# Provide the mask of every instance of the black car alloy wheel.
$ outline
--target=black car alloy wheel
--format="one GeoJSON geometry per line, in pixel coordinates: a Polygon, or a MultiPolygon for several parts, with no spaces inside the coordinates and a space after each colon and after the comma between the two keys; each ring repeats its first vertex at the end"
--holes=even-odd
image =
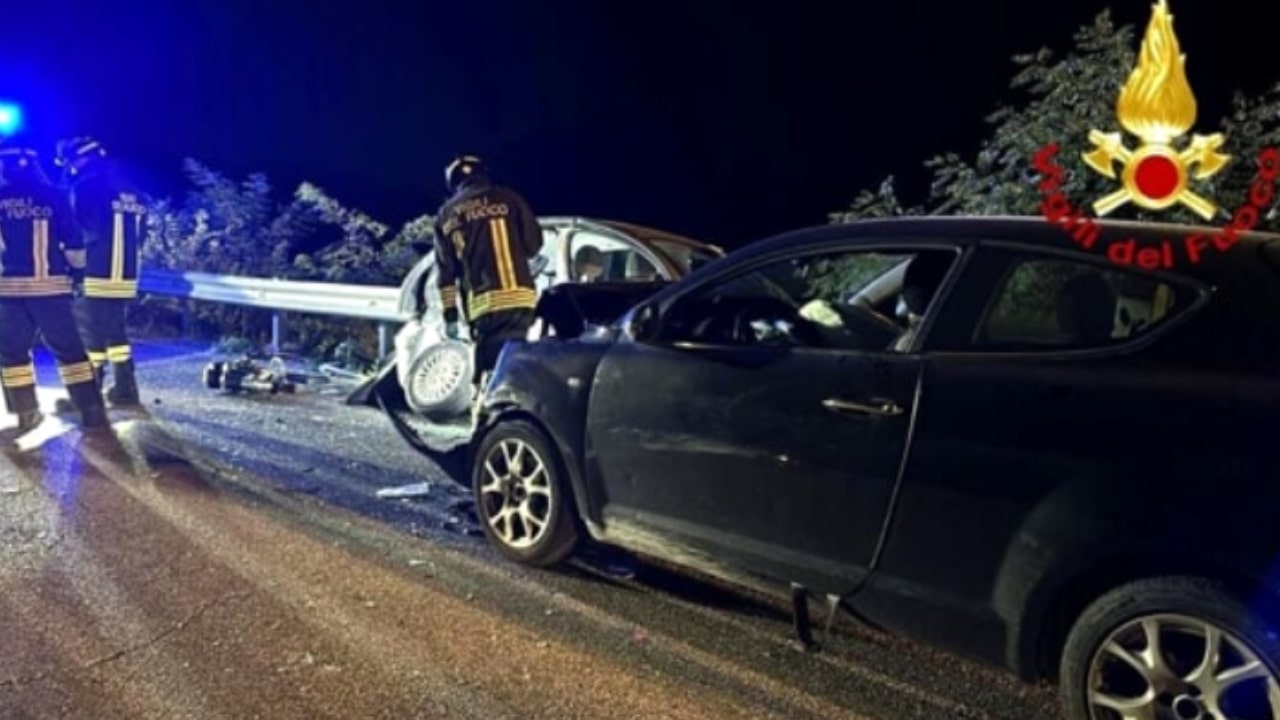
{"type": "Polygon", "coordinates": [[[539,429],[525,421],[500,422],[487,434],[480,445],[473,471],[473,486],[478,514],[487,537],[505,556],[522,563],[537,566],[548,566],[559,562],[571,553],[578,540],[574,506],[553,445],[539,429]]]}
{"type": "Polygon", "coordinates": [[[1067,640],[1063,657],[1061,682],[1068,719],[1075,720],[1280,720],[1280,677],[1276,669],[1280,654],[1280,639],[1249,607],[1217,584],[1195,578],[1169,577],[1145,580],[1125,585],[1099,598],[1082,615],[1067,640]]]}

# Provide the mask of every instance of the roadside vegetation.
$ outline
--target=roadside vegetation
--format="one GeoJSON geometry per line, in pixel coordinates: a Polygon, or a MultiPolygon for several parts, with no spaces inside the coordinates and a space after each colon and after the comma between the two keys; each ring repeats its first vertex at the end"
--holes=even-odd
{"type": "MultiPolygon", "coordinates": [[[[344,205],[313,184],[303,182],[286,201],[277,198],[265,174],[232,179],[193,159],[184,166],[191,186],[184,198],[155,200],[150,239],[144,249],[144,263],[149,267],[255,276],[394,286],[431,243],[432,218],[425,215],[396,228],[344,205]]],[[[1077,158],[1090,149],[1089,130],[1116,131],[1116,100],[1133,67],[1142,30],[1114,24],[1107,10],[1076,32],[1065,54],[1046,48],[1014,57],[1011,86],[1017,98],[989,115],[990,132],[973,153],[945,153],[924,161],[933,178],[926,198],[916,201],[901,199],[891,175],[876,188],[858,194],[848,208],[830,215],[830,222],[843,223],[865,218],[927,214],[1040,215],[1042,198],[1032,157],[1049,143],[1059,144],[1059,158],[1077,158]]],[[[1221,205],[1221,225],[1230,221],[1230,211],[1245,202],[1256,171],[1255,159],[1264,147],[1280,145],[1280,86],[1280,82],[1257,95],[1234,94],[1227,118],[1198,118],[1193,133],[1224,132],[1232,160],[1221,172],[1196,187],[1221,205]]],[[[270,338],[270,313],[205,303],[188,304],[168,298],[144,298],[136,307],[132,319],[141,332],[172,335],[182,332],[204,338],[223,338],[230,347],[259,347],[270,338]]],[[[290,316],[288,348],[313,356],[326,355],[349,340],[373,354],[377,330],[368,322],[290,316]]],[[[1099,198],[1114,189],[1114,183],[1073,162],[1061,188],[1070,198],[1099,198]]],[[[866,271],[833,266],[814,280],[825,288],[860,284],[847,273],[866,271]]],[[[1026,277],[1028,298],[1063,279],[1026,277]]],[[[1152,214],[1127,206],[1111,214],[1116,218],[1155,219],[1152,214]]],[[[1274,209],[1259,220],[1258,229],[1280,231],[1280,218],[1274,209]]],[[[1160,214],[1162,220],[1203,222],[1185,209],[1160,214]]]]}
{"type": "MultiPolygon", "coordinates": [[[[1041,215],[1043,197],[1032,158],[1044,147],[1056,142],[1060,159],[1076,159],[1092,149],[1089,131],[1117,132],[1116,101],[1133,68],[1144,29],[1115,25],[1108,10],[1075,33],[1071,49],[1060,54],[1046,48],[1013,57],[1014,73],[1010,85],[1017,99],[988,115],[990,133],[973,154],[948,153],[927,159],[924,164],[932,176],[929,193],[922,203],[901,198],[890,175],[876,189],[860,192],[847,209],[830,215],[830,222],[843,223],[866,218],[936,214],[985,215],[1041,215]]],[[[1280,86],[1280,82],[1258,95],[1233,94],[1229,115],[1221,119],[1199,117],[1191,133],[1224,133],[1231,162],[1213,178],[1195,181],[1198,192],[1217,201],[1220,215],[1211,224],[1221,226],[1231,222],[1231,214],[1246,201],[1258,169],[1256,159],[1264,148],[1280,145],[1280,86]]],[[[1117,183],[1090,170],[1082,161],[1067,164],[1062,191],[1080,205],[1113,192],[1117,183]]],[[[1015,278],[1018,308],[1047,307],[1043,297],[1068,279],[1049,275],[1062,270],[1061,266],[1046,266],[1041,273],[1024,273],[1015,278]]],[[[1180,206],[1157,215],[1128,204],[1109,215],[1113,218],[1205,224],[1203,219],[1180,206]]],[[[1280,215],[1273,209],[1258,220],[1257,230],[1280,231],[1280,215]]],[[[841,284],[846,280],[838,267],[823,282],[841,284]]],[[[1204,93],[1223,91],[1222,87],[1204,88],[1204,93]]],[[[1195,63],[1195,51],[1191,48],[1189,63],[1195,63]]],[[[846,279],[856,285],[861,278],[850,277],[846,279]]]]}

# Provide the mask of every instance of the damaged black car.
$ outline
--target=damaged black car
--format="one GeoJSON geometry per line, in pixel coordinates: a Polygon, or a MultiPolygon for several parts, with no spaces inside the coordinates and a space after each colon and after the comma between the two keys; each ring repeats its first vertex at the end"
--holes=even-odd
{"type": "MultiPolygon", "coordinates": [[[[900,218],[818,228],[762,241],[661,288],[568,286],[548,296],[542,310],[553,329],[540,341],[508,344],[488,386],[478,429],[436,458],[474,489],[477,511],[489,541],[510,559],[537,566],[555,565],[587,541],[614,546],[762,590],[791,594],[802,638],[808,639],[808,596],[872,625],[1003,665],[1027,679],[1059,679],[1070,717],[1198,717],[1223,707],[1266,709],[1277,697],[1280,526],[1275,521],[1280,444],[1273,437],[1280,400],[1280,237],[1242,233],[1235,249],[1176,270],[1142,269],[1072,245],[1062,230],[1036,218],[900,218]]],[[[1147,245],[1211,229],[1102,221],[1100,245],[1132,239],[1147,245]]]]}

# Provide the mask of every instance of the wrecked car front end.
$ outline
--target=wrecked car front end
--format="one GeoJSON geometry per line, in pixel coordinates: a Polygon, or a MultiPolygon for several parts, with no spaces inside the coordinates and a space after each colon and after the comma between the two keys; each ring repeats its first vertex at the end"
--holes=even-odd
{"type": "MultiPolygon", "coordinates": [[[[477,425],[464,413],[447,420],[426,418],[409,402],[402,379],[401,358],[396,356],[347,398],[347,405],[377,407],[390,421],[397,432],[410,446],[436,464],[449,478],[466,487],[470,484],[470,450],[485,429],[507,412],[531,412],[542,418],[563,418],[565,428],[581,423],[596,364],[616,332],[615,323],[626,312],[670,283],[663,281],[577,284],[569,283],[549,288],[541,295],[535,313],[541,331],[532,340],[507,343],[485,392],[477,425]]],[[[568,437],[581,438],[580,429],[568,437]]]]}

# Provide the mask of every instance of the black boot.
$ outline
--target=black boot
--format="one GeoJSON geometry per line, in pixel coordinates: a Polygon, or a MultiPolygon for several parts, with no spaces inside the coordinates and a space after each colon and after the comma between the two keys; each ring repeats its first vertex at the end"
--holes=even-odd
{"type": "Polygon", "coordinates": [[[70,403],[80,414],[82,427],[89,429],[105,428],[110,426],[109,420],[101,393],[96,383],[78,383],[67,386],[70,403]]]}
{"type": "Polygon", "coordinates": [[[133,360],[112,363],[112,371],[114,382],[111,388],[106,391],[106,400],[113,406],[139,406],[141,403],[135,377],[133,360]]]}

